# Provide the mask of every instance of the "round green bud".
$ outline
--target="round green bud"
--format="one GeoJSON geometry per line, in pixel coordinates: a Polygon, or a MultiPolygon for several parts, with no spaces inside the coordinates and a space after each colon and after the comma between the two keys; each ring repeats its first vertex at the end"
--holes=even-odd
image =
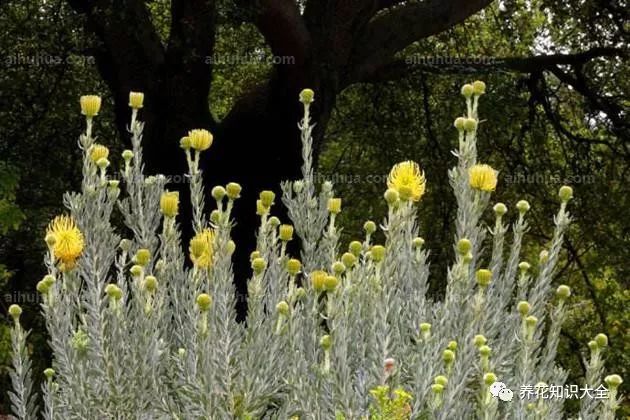
{"type": "Polygon", "coordinates": [[[341,260],[347,270],[351,268],[356,264],[357,260],[357,259],[354,254],[350,253],[351,252],[347,252],[342,255],[341,260]]]}
{"type": "Polygon", "coordinates": [[[45,241],[48,247],[51,248],[56,244],[56,237],[54,234],[50,233],[45,236],[45,241]]]}
{"type": "Polygon", "coordinates": [[[464,84],[461,89],[461,93],[464,97],[469,98],[474,94],[474,88],[472,84],[464,84]]]}
{"type": "Polygon", "coordinates": [[[97,160],[96,164],[99,168],[104,170],[105,169],[110,165],[110,161],[106,158],[105,159],[104,157],[97,160]]]}
{"type": "Polygon", "coordinates": [[[492,272],[489,270],[485,269],[481,269],[476,272],[476,280],[478,285],[483,288],[487,287],[490,283],[492,278],[492,272]]]}
{"type": "Polygon", "coordinates": [[[250,261],[252,261],[257,258],[260,258],[262,255],[260,251],[256,250],[250,254],[250,261]]]}
{"type": "Polygon", "coordinates": [[[116,180],[110,180],[108,184],[110,188],[115,189],[117,189],[119,187],[120,181],[116,180]]]}
{"type": "Polygon", "coordinates": [[[464,129],[465,118],[463,117],[457,117],[454,122],[454,126],[457,130],[461,131],[465,130],[464,129]]]}
{"type": "Polygon", "coordinates": [[[268,221],[269,225],[273,228],[279,227],[281,223],[278,217],[274,216],[272,216],[268,221]]]}
{"type": "Polygon", "coordinates": [[[412,244],[414,248],[419,249],[423,246],[425,242],[423,238],[419,237],[417,237],[412,240],[412,244]]]}
{"type": "Polygon", "coordinates": [[[288,259],[286,266],[287,271],[290,275],[294,276],[298,274],[300,272],[301,268],[301,262],[297,259],[288,259]]]}
{"type": "Polygon", "coordinates": [[[442,375],[439,375],[434,378],[434,383],[441,385],[445,388],[448,383],[448,379],[446,376],[442,375]]]}
{"type": "Polygon", "coordinates": [[[432,324],[424,322],[426,323],[421,323],[419,327],[420,327],[420,331],[424,333],[430,332],[431,328],[431,325],[432,324]]]}
{"type": "Polygon", "coordinates": [[[530,204],[525,200],[519,200],[516,206],[517,210],[521,213],[525,213],[530,210],[530,204]]]}
{"type": "Polygon", "coordinates": [[[595,340],[599,347],[599,348],[603,348],[608,346],[608,338],[605,334],[601,333],[596,335],[595,340]]]}
{"type": "Polygon", "coordinates": [[[134,153],[130,150],[127,149],[122,152],[122,156],[125,162],[129,162],[134,157],[134,153]]]}
{"type": "Polygon", "coordinates": [[[464,122],[464,127],[465,131],[470,132],[475,131],[477,128],[478,123],[476,119],[472,118],[466,118],[464,122]]]}
{"type": "Polygon", "coordinates": [[[493,208],[494,211],[497,217],[501,217],[505,215],[506,214],[508,210],[506,205],[502,203],[496,203],[493,208]]]}
{"type": "Polygon", "coordinates": [[[205,312],[209,310],[212,304],[212,300],[211,296],[205,293],[204,293],[197,295],[196,302],[198,307],[200,311],[205,312]]]}
{"type": "Polygon", "coordinates": [[[384,192],[384,197],[386,201],[390,206],[396,204],[399,200],[399,196],[398,192],[394,189],[387,189],[385,193],[384,192]]]}
{"type": "Polygon", "coordinates": [[[522,262],[520,262],[518,266],[520,271],[523,273],[527,272],[531,267],[531,266],[528,262],[524,261],[522,262]]]}
{"type": "Polygon", "coordinates": [[[180,139],[180,148],[182,148],[184,150],[189,150],[191,147],[191,141],[189,137],[185,136],[180,139]]]}
{"type": "Polygon", "coordinates": [[[212,188],[211,193],[212,197],[217,201],[221,201],[226,196],[227,192],[224,187],[220,186],[214,186],[216,187],[212,188]]]}
{"type": "Polygon", "coordinates": [[[232,255],[235,251],[236,247],[236,243],[232,240],[227,241],[227,245],[226,250],[228,255],[232,255]]]}
{"type": "Polygon", "coordinates": [[[275,193],[269,190],[265,190],[260,193],[260,199],[262,203],[265,207],[271,207],[274,203],[275,197],[275,193]]]}
{"type": "Polygon", "coordinates": [[[332,271],[338,276],[342,274],[345,270],[346,268],[344,264],[340,261],[337,261],[332,264],[332,271]]]}
{"type": "Polygon", "coordinates": [[[332,344],[332,340],[330,336],[329,335],[325,335],[320,338],[320,345],[324,350],[328,350],[330,349],[332,344]]]}
{"type": "Polygon", "coordinates": [[[452,350],[448,349],[445,349],[443,353],[443,358],[444,362],[448,363],[452,362],[455,358],[455,354],[452,350]]]}
{"type": "Polygon", "coordinates": [[[473,85],[473,94],[478,96],[481,95],[485,94],[486,88],[486,84],[482,81],[476,80],[478,81],[473,82],[472,87],[473,85]]]}
{"type": "Polygon", "coordinates": [[[483,345],[479,347],[479,351],[480,355],[486,357],[490,356],[491,352],[491,348],[490,347],[486,345],[483,345]]]}
{"type": "Polygon", "coordinates": [[[520,315],[523,317],[527,316],[529,312],[531,309],[531,305],[526,301],[519,301],[517,305],[517,309],[520,315]]]}
{"type": "Polygon", "coordinates": [[[52,380],[53,376],[54,378],[55,373],[54,369],[50,368],[48,368],[43,371],[44,375],[48,380],[52,380]]]}
{"type": "Polygon", "coordinates": [[[361,253],[363,249],[363,245],[358,241],[351,241],[349,245],[349,251],[354,255],[358,257],[361,253]]]}
{"type": "Polygon", "coordinates": [[[183,348],[178,348],[178,351],[177,352],[179,357],[184,357],[186,353],[186,350],[183,348]]]}
{"type": "Polygon", "coordinates": [[[125,252],[129,252],[130,248],[131,248],[132,242],[128,239],[122,239],[119,244],[120,249],[125,252]]]}
{"type": "Polygon", "coordinates": [[[56,277],[52,275],[48,274],[49,275],[44,276],[42,280],[42,281],[50,287],[56,282],[56,277]]]}
{"type": "Polygon", "coordinates": [[[483,379],[484,383],[488,386],[492,385],[493,384],[497,381],[497,378],[495,374],[491,372],[487,372],[489,373],[484,374],[483,379]]]}
{"type": "Polygon", "coordinates": [[[458,241],[457,246],[457,250],[461,255],[465,255],[471,251],[472,249],[472,243],[468,240],[469,239],[463,238],[458,241]]]}
{"type": "Polygon", "coordinates": [[[363,228],[367,234],[372,234],[376,231],[377,227],[375,223],[372,221],[366,221],[363,226],[363,228]]]}
{"type": "Polygon", "coordinates": [[[454,352],[457,350],[457,342],[455,341],[450,341],[447,346],[448,349],[454,352]]]}
{"type": "Polygon", "coordinates": [[[266,266],[266,262],[263,258],[259,257],[255,258],[252,262],[252,268],[255,274],[260,274],[265,270],[266,266]]]}
{"type": "Polygon", "coordinates": [[[527,411],[534,411],[536,409],[536,405],[533,403],[528,403],[525,408],[526,408],[527,411]]]}
{"type": "Polygon", "coordinates": [[[573,189],[569,186],[562,186],[559,190],[559,196],[562,202],[567,202],[573,198],[573,189]]]}
{"type": "Polygon", "coordinates": [[[317,271],[313,271],[310,275],[311,283],[314,290],[318,292],[322,292],[325,288],[326,286],[325,285],[326,279],[328,275],[325,271],[319,270],[315,270],[317,271]]]}
{"type": "Polygon", "coordinates": [[[288,316],[289,312],[289,306],[287,302],[285,301],[280,301],[276,306],[276,310],[279,314],[284,316],[288,316]]]}
{"type": "Polygon", "coordinates": [[[595,351],[599,350],[599,347],[596,341],[594,340],[592,340],[588,342],[588,346],[591,351],[591,352],[595,352],[595,351]]]}
{"type": "Polygon", "coordinates": [[[143,248],[139,249],[138,249],[134,258],[134,262],[139,265],[142,266],[146,266],[150,260],[151,256],[150,250],[143,248]]]}
{"type": "Polygon", "coordinates": [[[130,269],[130,272],[133,277],[137,277],[141,275],[143,271],[143,270],[142,266],[135,264],[137,265],[133,265],[130,269]]]}
{"type": "Polygon", "coordinates": [[[386,248],[384,246],[380,245],[373,245],[371,249],[371,253],[372,259],[376,262],[380,262],[384,260],[386,252],[386,248]]]}
{"type": "Polygon", "coordinates": [[[433,393],[437,394],[441,394],[443,392],[444,388],[444,386],[438,383],[436,383],[431,385],[431,389],[433,393]]]}
{"type": "Polygon", "coordinates": [[[294,229],[292,225],[286,224],[284,224],[279,226],[279,236],[282,241],[289,241],[293,239],[293,237],[294,229]]]}
{"type": "Polygon", "coordinates": [[[158,283],[156,277],[152,276],[147,276],[144,280],[144,286],[146,290],[150,293],[151,293],[155,292],[158,286],[158,283]]]}
{"type": "Polygon", "coordinates": [[[335,290],[339,283],[338,277],[330,275],[325,277],[324,286],[327,291],[331,292],[335,290]]]}
{"type": "Polygon", "coordinates": [[[242,188],[239,184],[234,182],[231,182],[226,185],[226,190],[228,198],[232,200],[238,199],[242,190],[242,188]]]}
{"type": "Polygon", "coordinates": [[[605,381],[609,388],[611,388],[615,389],[619,387],[623,382],[623,381],[620,375],[616,374],[612,374],[605,377],[604,381],[605,381]]]}
{"type": "Polygon", "coordinates": [[[118,300],[122,298],[122,290],[115,284],[108,284],[105,288],[105,292],[110,299],[113,299],[118,300]]]}
{"type": "Polygon", "coordinates": [[[473,344],[477,347],[480,347],[486,344],[487,340],[485,337],[485,336],[478,334],[477,336],[476,334],[473,340],[473,344]]]}
{"type": "Polygon", "coordinates": [[[299,97],[299,101],[305,105],[307,105],[311,104],[314,100],[314,91],[310,89],[304,89],[300,92],[299,97]]]}
{"type": "Polygon", "coordinates": [[[306,291],[304,288],[300,287],[296,289],[295,290],[295,297],[298,301],[303,299],[306,295],[306,291]]]}
{"type": "Polygon", "coordinates": [[[468,264],[473,260],[473,256],[471,252],[468,252],[468,253],[464,255],[463,260],[464,264],[468,264]]]}
{"type": "Polygon", "coordinates": [[[15,304],[13,304],[9,306],[8,312],[11,317],[16,321],[17,321],[22,313],[22,309],[19,305],[15,304]]]}
{"type": "Polygon", "coordinates": [[[42,294],[46,294],[48,293],[50,289],[50,285],[45,282],[42,280],[37,283],[36,288],[37,291],[42,294]]]}
{"type": "Polygon", "coordinates": [[[569,287],[566,285],[561,285],[556,289],[556,294],[559,299],[566,299],[571,296],[571,291],[569,287]]]}
{"type": "Polygon", "coordinates": [[[538,321],[538,318],[534,316],[530,315],[525,318],[525,322],[527,327],[531,328],[535,327],[538,321]]]}

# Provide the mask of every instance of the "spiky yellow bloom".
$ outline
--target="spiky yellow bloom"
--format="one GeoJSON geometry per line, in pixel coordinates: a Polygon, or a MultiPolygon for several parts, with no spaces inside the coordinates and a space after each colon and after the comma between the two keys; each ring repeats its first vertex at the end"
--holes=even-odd
{"type": "Polygon", "coordinates": [[[94,95],[85,95],[80,98],[81,113],[87,117],[91,118],[98,115],[101,105],[101,97],[94,95]]]}
{"type": "Polygon", "coordinates": [[[138,92],[133,92],[133,91],[129,93],[129,106],[134,109],[139,109],[143,107],[144,95],[144,93],[138,92]]]}
{"type": "Polygon", "coordinates": [[[469,170],[469,183],[472,188],[483,191],[490,192],[495,190],[497,183],[497,173],[491,166],[484,164],[478,164],[473,166],[469,170]]]}
{"type": "Polygon", "coordinates": [[[204,129],[196,129],[189,131],[188,136],[190,143],[190,147],[196,150],[201,152],[207,150],[211,146],[213,141],[213,137],[211,133],[204,129]]]}
{"type": "Polygon", "coordinates": [[[167,191],[162,194],[160,201],[160,209],[163,215],[172,218],[178,215],[179,193],[175,191],[173,192],[167,191]]]}
{"type": "Polygon", "coordinates": [[[388,188],[395,190],[398,192],[401,199],[406,200],[410,199],[415,202],[419,201],[425,192],[425,187],[426,181],[423,173],[417,163],[412,161],[406,161],[394,165],[389,174],[387,182],[388,188]]]}
{"type": "Polygon", "coordinates": [[[214,231],[210,229],[206,229],[196,234],[191,240],[189,248],[191,261],[199,268],[208,268],[213,264],[214,247],[213,243],[214,239],[214,231]]]}
{"type": "Polygon", "coordinates": [[[90,147],[89,155],[91,160],[91,161],[95,163],[99,161],[101,159],[107,159],[109,155],[109,150],[107,147],[100,144],[95,144],[90,147]]]}
{"type": "Polygon", "coordinates": [[[78,228],[73,218],[68,216],[63,215],[55,217],[49,225],[47,229],[47,236],[52,235],[55,240],[52,249],[54,257],[63,263],[66,269],[70,269],[74,266],[77,259],[82,253],[84,246],[84,240],[82,232],[78,228]]]}

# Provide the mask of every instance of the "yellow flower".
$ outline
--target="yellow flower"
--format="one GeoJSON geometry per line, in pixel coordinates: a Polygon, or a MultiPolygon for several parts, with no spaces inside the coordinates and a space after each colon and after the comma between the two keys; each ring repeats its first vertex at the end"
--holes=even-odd
{"type": "Polygon", "coordinates": [[[497,183],[497,173],[491,166],[483,164],[478,164],[473,166],[469,170],[469,182],[471,187],[478,190],[489,192],[495,190],[497,183]]]}
{"type": "Polygon", "coordinates": [[[73,218],[64,215],[58,216],[49,224],[47,231],[47,236],[52,235],[55,239],[52,249],[54,257],[63,263],[66,269],[71,269],[75,264],[76,260],[82,253],[84,246],[84,240],[82,232],[77,227],[73,218]]]}
{"type": "Polygon", "coordinates": [[[176,216],[178,213],[179,197],[179,193],[175,191],[176,192],[165,191],[162,195],[160,199],[160,209],[164,216],[172,218],[176,216]]]}
{"type": "Polygon", "coordinates": [[[406,200],[410,199],[415,202],[419,201],[425,192],[425,187],[426,181],[423,173],[417,163],[412,161],[406,161],[394,165],[389,174],[387,182],[388,188],[395,190],[399,193],[401,199],[406,200]]]}
{"type": "Polygon", "coordinates": [[[134,109],[139,109],[143,107],[144,95],[144,93],[139,92],[135,92],[131,91],[129,95],[129,106],[134,109]]]}
{"type": "Polygon", "coordinates": [[[339,214],[341,211],[341,205],[342,203],[341,198],[330,198],[328,201],[328,211],[333,214],[339,214]]]}
{"type": "Polygon", "coordinates": [[[213,139],[212,134],[208,131],[204,129],[196,129],[189,131],[188,136],[190,143],[190,147],[198,151],[204,151],[208,149],[212,145],[213,139]]]}
{"type": "Polygon", "coordinates": [[[191,240],[189,248],[191,261],[199,268],[208,268],[212,265],[213,261],[214,247],[213,243],[214,237],[214,231],[210,229],[206,229],[196,234],[191,240]]]}
{"type": "Polygon", "coordinates": [[[91,118],[95,116],[99,113],[101,105],[101,98],[96,95],[85,95],[80,98],[81,113],[87,117],[91,118]]]}
{"type": "Polygon", "coordinates": [[[95,144],[91,146],[90,151],[90,158],[94,163],[98,162],[101,158],[107,159],[109,155],[109,151],[107,147],[99,144],[95,144]]]}

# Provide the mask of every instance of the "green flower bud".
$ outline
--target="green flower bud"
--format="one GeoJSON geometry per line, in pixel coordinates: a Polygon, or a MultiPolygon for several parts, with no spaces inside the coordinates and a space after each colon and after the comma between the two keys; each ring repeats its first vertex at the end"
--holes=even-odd
{"type": "Polygon", "coordinates": [[[314,91],[310,89],[304,89],[300,92],[299,97],[299,101],[305,105],[307,105],[311,104],[314,100],[314,91]]]}
{"type": "Polygon", "coordinates": [[[13,304],[9,306],[8,312],[11,317],[17,322],[22,313],[22,309],[19,305],[15,304],[13,304]]]}
{"type": "Polygon", "coordinates": [[[177,352],[179,357],[184,357],[186,353],[186,350],[183,348],[178,348],[178,351],[177,352]]]}
{"type": "Polygon", "coordinates": [[[333,263],[332,267],[332,271],[338,276],[342,274],[345,270],[346,268],[344,264],[340,261],[337,261],[333,263]]]}
{"type": "Polygon", "coordinates": [[[44,375],[48,380],[52,380],[53,376],[54,378],[55,373],[54,369],[50,368],[48,368],[43,371],[44,375]]]}
{"type": "Polygon", "coordinates": [[[328,201],[328,211],[332,214],[339,214],[341,211],[341,198],[330,198],[328,201]]]}
{"type": "Polygon", "coordinates": [[[260,274],[265,270],[266,266],[266,262],[263,258],[259,257],[255,258],[252,262],[252,268],[255,274],[260,274]]]}
{"type": "Polygon", "coordinates": [[[461,131],[465,130],[464,129],[465,118],[461,117],[457,117],[454,122],[454,126],[457,130],[461,131]]]}
{"type": "Polygon", "coordinates": [[[122,152],[122,157],[124,160],[126,163],[130,162],[132,158],[133,160],[134,154],[131,150],[130,150],[127,149],[122,152]]]}
{"type": "Polygon", "coordinates": [[[486,345],[483,345],[479,347],[479,352],[481,356],[486,357],[490,356],[491,352],[491,348],[490,347],[486,345]]]}
{"type": "Polygon", "coordinates": [[[457,244],[457,248],[458,252],[462,255],[466,255],[468,253],[472,250],[472,246],[471,242],[467,239],[463,238],[459,240],[457,244]]]}
{"type": "Polygon", "coordinates": [[[486,84],[482,81],[476,80],[478,81],[473,82],[472,87],[473,85],[473,94],[479,96],[485,94],[486,88],[486,84]]]}
{"type": "Polygon", "coordinates": [[[273,228],[279,227],[281,223],[278,217],[274,216],[272,216],[268,221],[269,225],[273,228]]]}
{"type": "Polygon", "coordinates": [[[211,190],[211,194],[213,198],[217,201],[219,201],[223,200],[223,199],[227,193],[227,192],[224,187],[220,186],[216,186],[211,190]]]}
{"type": "Polygon", "coordinates": [[[536,325],[538,321],[538,318],[530,315],[525,318],[525,322],[527,327],[531,329],[533,329],[536,325]]]}
{"type": "Polygon", "coordinates": [[[398,192],[394,189],[389,189],[385,191],[384,197],[386,201],[390,206],[393,205],[399,201],[399,196],[398,192]]]}
{"type": "Polygon", "coordinates": [[[423,238],[419,237],[417,237],[412,240],[412,244],[414,248],[419,249],[423,246],[425,242],[423,238]]]}
{"type": "Polygon", "coordinates": [[[276,306],[276,310],[280,315],[287,316],[289,315],[289,306],[287,302],[285,301],[280,301],[276,306]]]}
{"type": "Polygon", "coordinates": [[[488,386],[492,385],[493,384],[497,381],[497,378],[495,374],[491,372],[487,372],[489,373],[484,374],[483,379],[484,383],[488,386]]]}
{"type": "Polygon", "coordinates": [[[595,340],[598,345],[599,348],[603,348],[608,346],[608,338],[605,334],[601,333],[596,335],[595,340]]]}
{"type": "Polygon", "coordinates": [[[117,189],[119,187],[120,181],[116,180],[110,180],[108,184],[110,188],[115,189],[117,189]]]}
{"type": "Polygon", "coordinates": [[[562,186],[559,190],[559,196],[562,202],[567,202],[573,198],[573,189],[569,186],[562,186]]]}
{"type": "Polygon", "coordinates": [[[448,383],[448,379],[446,376],[442,375],[439,375],[434,378],[434,383],[441,385],[445,388],[448,383]]]}
{"type": "Polygon", "coordinates": [[[132,243],[130,240],[126,239],[122,239],[119,244],[120,249],[125,252],[129,252],[129,251],[131,247],[132,243]]]}
{"type": "Polygon", "coordinates": [[[447,346],[448,349],[454,352],[457,350],[457,342],[455,341],[450,341],[447,346]]]}
{"type": "Polygon", "coordinates": [[[477,347],[480,347],[486,344],[487,340],[485,337],[486,336],[480,335],[478,334],[477,336],[476,334],[473,340],[473,344],[477,347]]]}
{"type": "Polygon", "coordinates": [[[134,265],[130,268],[130,272],[133,277],[137,277],[141,275],[143,271],[143,270],[142,266],[138,265],[134,265]]]}
{"type": "Polygon", "coordinates": [[[201,312],[205,312],[209,310],[212,304],[212,300],[211,296],[205,293],[202,293],[197,296],[196,301],[198,307],[201,312]]]}
{"type": "Polygon", "coordinates": [[[594,340],[592,340],[588,342],[588,346],[591,352],[594,352],[599,350],[599,347],[596,341],[594,340]]]}
{"type": "Polygon", "coordinates": [[[36,288],[37,291],[42,294],[46,294],[48,293],[50,289],[50,285],[45,282],[42,280],[37,283],[36,288]]]}
{"type": "Polygon", "coordinates": [[[45,241],[48,247],[51,248],[56,244],[56,237],[54,234],[50,233],[45,236],[45,241]]]}
{"type": "Polygon", "coordinates": [[[479,286],[483,288],[487,287],[490,283],[492,278],[492,272],[489,270],[485,269],[481,269],[476,272],[476,280],[479,286]]]}
{"type": "Polygon", "coordinates": [[[304,288],[300,287],[295,290],[295,297],[298,301],[303,299],[306,295],[306,291],[304,288]]]}
{"type": "Polygon", "coordinates": [[[295,259],[289,259],[286,266],[288,273],[293,276],[297,275],[300,272],[301,268],[301,263],[299,260],[295,259]]]}
{"type": "Polygon", "coordinates": [[[461,93],[464,97],[469,98],[474,94],[474,88],[472,84],[464,84],[461,89],[461,93]]]}
{"type": "Polygon", "coordinates": [[[571,291],[569,287],[565,285],[561,285],[557,288],[556,293],[557,297],[562,300],[566,299],[571,296],[571,291]]]}
{"type": "Polygon", "coordinates": [[[431,324],[429,323],[421,323],[420,326],[420,331],[424,333],[430,332],[431,328],[431,324]]]}
{"type": "Polygon", "coordinates": [[[332,344],[332,340],[330,336],[329,335],[325,335],[320,338],[320,345],[324,350],[328,350],[331,348],[332,344]]]}
{"type": "Polygon", "coordinates": [[[115,284],[108,284],[105,288],[105,292],[110,299],[119,300],[122,298],[122,290],[115,284]]]}
{"type": "Polygon", "coordinates": [[[468,264],[472,261],[473,257],[472,253],[470,252],[466,253],[463,258],[463,262],[464,264],[468,264]]]}
{"type": "Polygon", "coordinates": [[[363,226],[363,228],[367,234],[371,235],[372,234],[376,231],[377,227],[375,223],[372,221],[366,221],[363,226]]]}
{"type": "Polygon", "coordinates": [[[242,188],[239,184],[234,182],[231,182],[226,185],[226,190],[228,198],[232,200],[238,199],[242,190],[242,188]]]}
{"type": "Polygon", "coordinates": [[[150,260],[151,256],[150,250],[142,248],[138,249],[134,258],[134,262],[139,265],[142,266],[146,266],[150,260]]]}
{"type": "Polygon", "coordinates": [[[616,374],[612,374],[605,377],[604,381],[605,381],[609,388],[616,389],[623,383],[621,376],[616,374]]]}
{"type": "Polygon", "coordinates": [[[354,255],[358,257],[361,253],[363,249],[361,242],[357,241],[351,241],[349,245],[349,251],[354,255]]]}
{"type": "Polygon", "coordinates": [[[433,393],[437,394],[441,394],[443,392],[444,388],[444,386],[438,383],[436,383],[431,385],[431,389],[433,393]]]}
{"type": "Polygon", "coordinates": [[[521,262],[520,262],[518,266],[521,273],[526,273],[531,267],[529,263],[525,261],[521,262]]]}
{"type": "Polygon", "coordinates": [[[516,206],[518,211],[523,214],[530,210],[530,206],[528,202],[525,200],[520,200],[517,204],[516,206]]]}
{"type": "Polygon", "coordinates": [[[325,271],[319,270],[315,270],[317,271],[313,271],[310,275],[311,283],[314,290],[318,292],[322,292],[325,288],[326,286],[325,285],[326,279],[328,275],[325,271]]]}
{"type": "Polygon", "coordinates": [[[252,261],[256,259],[261,257],[263,255],[257,249],[250,254],[250,261],[252,261]]]}
{"type": "Polygon", "coordinates": [[[185,136],[180,139],[180,148],[182,148],[184,150],[189,150],[191,147],[191,141],[189,137],[185,136]]]}
{"type": "Polygon", "coordinates": [[[152,276],[147,276],[144,280],[144,288],[150,293],[151,293],[155,292],[158,286],[158,283],[156,277],[152,276]]]}
{"type": "Polygon", "coordinates": [[[451,363],[455,358],[455,354],[452,350],[448,349],[445,349],[443,353],[443,359],[446,364],[451,363]]]}
{"type": "Polygon", "coordinates": [[[302,180],[298,180],[293,183],[293,190],[295,193],[299,193],[302,191],[303,191],[304,186],[304,182],[302,180]]]}
{"type": "Polygon", "coordinates": [[[477,128],[478,123],[476,119],[472,118],[466,118],[464,122],[464,127],[465,131],[470,132],[475,131],[477,128]]]}
{"type": "Polygon", "coordinates": [[[279,236],[282,241],[289,241],[293,239],[293,237],[294,229],[292,225],[286,224],[284,224],[279,227],[279,236]]]}
{"type": "Polygon", "coordinates": [[[498,203],[494,205],[493,209],[497,217],[501,217],[505,215],[506,214],[508,209],[507,208],[505,204],[501,203],[498,203]]]}
{"type": "Polygon", "coordinates": [[[232,255],[235,251],[236,247],[236,243],[232,240],[229,240],[227,243],[227,248],[226,250],[228,255],[232,255]]]}
{"type": "Polygon", "coordinates": [[[357,260],[357,259],[354,254],[350,253],[351,252],[347,252],[342,255],[341,260],[347,270],[351,268],[356,264],[357,260]]]}
{"type": "Polygon", "coordinates": [[[529,312],[531,309],[531,305],[526,301],[519,301],[517,305],[517,309],[521,316],[523,317],[527,316],[529,312]]]}
{"type": "Polygon", "coordinates": [[[324,286],[327,291],[331,292],[335,290],[339,283],[338,277],[330,275],[325,277],[324,286]]]}
{"type": "Polygon", "coordinates": [[[382,262],[385,257],[386,250],[384,246],[380,245],[373,245],[371,249],[371,253],[372,259],[376,262],[382,262]]]}
{"type": "Polygon", "coordinates": [[[102,157],[104,158],[97,159],[99,160],[96,163],[96,164],[99,168],[103,170],[107,168],[110,164],[110,161],[106,158],[102,157]]]}
{"type": "Polygon", "coordinates": [[[268,208],[272,206],[274,203],[275,198],[275,194],[273,191],[265,190],[260,193],[260,199],[263,205],[268,208]]]}

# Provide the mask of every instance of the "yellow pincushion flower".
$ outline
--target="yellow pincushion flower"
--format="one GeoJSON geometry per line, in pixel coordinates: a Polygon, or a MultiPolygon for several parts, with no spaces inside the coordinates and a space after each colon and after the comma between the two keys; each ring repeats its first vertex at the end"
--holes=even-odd
{"type": "Polygon", "coordinates": [[[160,209],[163,215],[171,218],[176,217],[178,213],[179,199],[179,193],[175,191],[167,191],[162,194],[160,201],[160,209]]]}
{"type": "Polygon", "coordinates": [[[489,192],[494,191],[496,187],[497,183],[497,173],[491,166],[484,164],[479,164],[472,166],[469,170],[469,181],[471,188],[479,190],[489,192]]]}
{"type": "Polygon", "coordinates": [[[210,229],[206,229],[196,234],[191,240],[189,248],[191,261],[199,268],[210,268],[213,262],[214,246],[213,242],[214,240],[214,231],[210,229]]]}
{"type": "Polygon", "coordinates": [[[76,225],[74,219],[68,216],[62,215],[55,218],[49,225],[47,229],[47,237],[52,236],[54,239],[54,244],[52,250],[55,258],[63,263],[67,269],[71,269],[75,264],[77,259],[82,253],[84,246],[84,242],[83,235],[76,225]]]}
{"type": "Polygon", "coordinates": [[[198,151],[204,151],[208,149],[212,145],[213,139],[212,134],[208,131],[204,129],[196,129],[189,131],[188,136],[190,143],[190,147],[198,151]]]}
{"type": "Polygon", "coordinates": [[[406,161],[394,165],[389,174],[387,182],[388,188],[395,190],[399,193],[401,199],[406,200],[410,199],[415,202],[419,201],[425,192],[425,187],[426,181],[423,173],[417,163],[412,161],[406,161]]]}
{"type": "Polygon", "coordinates": [[[87,117],[91,118],[98,115],[101,105],[101,97],[94,95],[85,95],[80,98],[81,113],[87,117]]]}
{"type": "Polygon", "coordinates": [[[101,159],[107,159],[109,155],[109,150],[107,147],[100,144],[95,144],[91,146],[90,151],[90,159],[95,163],[99,161],[101,159]]]}
{"type": "Polygon", "coordinates": [[[133,109],[139,109],[143,107],[144,95],[144,93],[139,92],[135,92],[131,91],[129,95],[129,106],[133,109]]]}

